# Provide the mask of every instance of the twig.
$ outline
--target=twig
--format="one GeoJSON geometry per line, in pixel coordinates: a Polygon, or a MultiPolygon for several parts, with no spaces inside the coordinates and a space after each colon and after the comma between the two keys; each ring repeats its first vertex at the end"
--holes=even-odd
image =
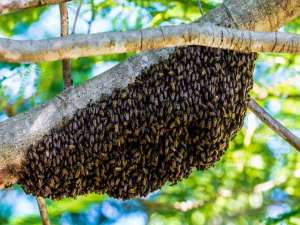
{"type": "Polygon", "coordinates": [[[297,216],[297,219],[300,212],[300,208],[296,208],[295,210],[292,210],[288,212],[281,214],[280,213],[277,217],[273,218],[268,218],[267,217],[266,222],[265,224],[267,225],[276,224],[280,224],[280,222],[287,221],[289,218],[297,216]]]}
{"type": "Polygon", "coordinates": [[[45,225],[50,225],[50,223],[48,215],[46,203],[44,198],[42,197],[36,197],[40,213],[41,218],[42,220],[42,224],[45,225]]]}
{"type": "Polygon", "coordinates": [[[96,14],[95,11],[95,7],[94,0],[91,0],[91,12],[92,12],[90,20],[88,22],[88,34],[90,34],[91,30],[91,28],[92,24],[95,19],[96,14]]]}
{"type": "MultiPolygon", "coordinates": [[[[69,27],[68,12],[67,8],[65,3],[60,3],[62,4],[59,4],[60,11],[61,29],[61,36],[63,37],[68,35],[69,31],[69,27]]],[[[62,62],[62,68],[64,83],[64,87],[66,88],[72,86],[71,73],[71,60],[69,59],[63,59],[62,62]]]]}
{"type": "Polygon", "coordinates": [[[203,8],[202,7],[201,0],[197,0],[198,6],[201,16],[204,16],[203,8]]]}
{"type": "Polygon", "coordinates": [[[71,34],[75,34],[75,33],[77,22],[79,15],[82,4],[82,2],[84,1],[80,0],[79,6],[78,6],[75,17],[72,30],[71,34]]]}
{"type": "Polygon", "coordinates": [[[261,107],[256,103],[254,99],[250,99],[250,101],[248,105],[248,107],[258,118],[268,126],[275,132],[285,140],[299,151],[300,151],[300,139],[288,130],[288,129],[275,119],[267,112],[261,107]]]}

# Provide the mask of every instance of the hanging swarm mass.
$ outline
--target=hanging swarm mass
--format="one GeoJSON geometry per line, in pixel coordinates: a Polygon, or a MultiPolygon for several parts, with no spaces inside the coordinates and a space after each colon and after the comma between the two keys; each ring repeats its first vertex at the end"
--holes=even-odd
{"type": "Polygon", "coordinates": [[[91,192],[105,193],[116,198],[125,199],[146,195],[151,192],[158,189],[167,182],[175,183],[190,174],[193,168],[205,169],[211,166],[220,159],[227,147],[229,142],[242,125],[246,110],[249,97],[248,92],[252,87],[252,75],[256,54],[248,54],[213,48],[197,46],[190,46],[177,48],[170,58],[153,65],[144,71],[137,77],[135,82],[120,90],[114,90],[110,96],[103,95],[98,102],[89,104],[86,108],[78,111],[73,118],[60,127],[53,130],[36,144],[30,147],[19,182],[27,193],[54,199],[59,199],[68,196],[75,196],[91,192]]]}

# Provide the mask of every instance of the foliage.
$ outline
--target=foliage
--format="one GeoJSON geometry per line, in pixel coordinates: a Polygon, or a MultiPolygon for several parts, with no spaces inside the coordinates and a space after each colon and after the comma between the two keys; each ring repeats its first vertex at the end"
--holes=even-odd
{"type": "MultiPolygon", "coordinates": [[[[143,223],[156,224],[277,224],[300,224],[300,212],[298,203],[300,198],[300,155],[266,126],[258,121],[253,114],[249,113],[245,121],[245,125],[232,142],[225,156],[215,167],[205,171],[194,171],[190,177],[173,186],[165,185],[161,190],[142,200],[138,199],[124,202],[110,199],[106,196],[95,194],[81,196],[76,199],[64,199],[60,201],[48,201],[48,209],[52,224],[85,224],[88,218],[98,218],[88,224],[108,224],[113,223],[137,213],[144,215],[143,223]]],[[[140,29],[144,27],[191,22],[200,16],[196,0],[177,0],[173,1],[163,0],[104,0],[100,1],[85,0],[80,15],[81,25],[77,27],[79,33],[96,30],[103,25],[103,31],[114,30],[140,29]]],[[[299,99],[300,77],[300,56],[285,54],[260,54],[256,64],[254,88],[251,95],[272,114],[296,134],[300,135],[300,106],[299,99]]],[[[52,98],[63,90],[63,85],[60,62],[47,62],[31,65],[10,64],[2,62],[0,66],[0,120],[45,102],[52,98]]],[[[41,20],[53,19],[45,16],[51,7],[35,8],[0,17],[0,31],[3,36],[25,38],[33,25],[38,25],[41,20]]],[[[99,69],[123,61],[135,53],[83,58],[72,60],[72,74],[74,85],[79,85],[99,73],[99,69]]],[[[16,203],[8,204],[5,198],[1,198],[6,192],[0,193],[0,224],[41,224],[37,210],[25,215],[20,215],[14,212],[24,193],[18,195],[16,203]]],[[[300,33],[300,19],[298,18],[283,28],[288,32],[300,33]]],[[[202,0],[202,5],[205,12],[217,6],[221,1],[202,0]]],[[[75,13],[79,1],[69,4],[69,11],[75,13]]],[[[31,204],[36,205],[35,201],[31,197],[31,204]]],[[[16,187],[15,192],[21,192],[16,187]]]]}
{"type": "Polygon", "coordinates": [[[0,30],[4,36],[11,36],[21,34],[27,30],[31,24],[39,20],[39,19],[41,15],[46,9],[46,7],[41,7],[37,9],[29,9],[9,14],[3,15],[0,18],[0,23],[1,25],[0,30]]]}

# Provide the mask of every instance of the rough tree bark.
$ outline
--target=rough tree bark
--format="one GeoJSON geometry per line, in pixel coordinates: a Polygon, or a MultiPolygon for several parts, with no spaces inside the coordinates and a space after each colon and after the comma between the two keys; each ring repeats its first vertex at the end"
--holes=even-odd
{"type": "MultiPolygon", "coordinates": [[[[84,108],[90,100],[94,101],[100,97],[102,93],[110,94],[113,89],[127,86],[131,82],[140,74],[143,69],[157,62],[162,58],[166,58],[175,50],[172,48],[149,52],[142,53],[120,64],[98,76],[90,80],[80,87],[68,89],[48,103],[35,108],[30,111],[20,114],[7,120],[0,124],[0,186],[15,182],[17,179],[17,174],[21,163],[24,158],[24,154],[29,145],[33,144],[37,141],[44,135],[48,133],[50,129],[58,125],[64,120],[69,118],[80,108],[84,108]]],[[[257,31],[273,31],[277,29],[285,23],[300,15],[300,0],[258,0],[254,1],[242,0],[228,0],[220,7],[209,12],[200,22],[209,22],[220,25],[227,26],[231,25],[241,29],[245,29],[257,31]]]]}
{"type": "Polygon", "coordinates": [[[71,0],[1,0],[0,3],[0,14],[4,14],[13,12],[18,11],[24,9],[42,6],[46,6],[47,5],[70,1],[71,0]]]}
{"type": "Polygon", "coordinates": [[[58,60],[66,58],[76,58],[85,56],[89,56],[149,50],[186,45],[198,45],[222,48],[245,52],[277,52],[300,53],[300,35],[277,32],[270,33],[264,32],[260,32],[244,31],[216,26],[210,23],[201,24],[197,23],[173,26],[166,26],[158,28],[143,29],[139,31],[117,32],[105,32],[96,34],[82,35],[74,35],[62,38],[56,38],[47,40],[25,41],[6,39],[0,39],[0,60],[12,62],[38,62],[58,60]]]}

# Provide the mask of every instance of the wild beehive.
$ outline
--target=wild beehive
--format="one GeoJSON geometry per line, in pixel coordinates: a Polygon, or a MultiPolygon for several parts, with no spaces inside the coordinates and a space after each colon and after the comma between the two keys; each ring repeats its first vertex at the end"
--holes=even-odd
{"type": "Polygon", "coordinates": [[[57,199],[67,196],[75,196],[91,192],[107,193],[113,197],[123,199],[146,195],[150,192],[158,189],[167,182],[175,183],[190,174],[193,168],[206,169],[213,165],[224,153],[230,141],[242,125],[249,99],[248,92],[252,87],[252,75],[256,53],[249,54],[213,48],[197,46],[178,47],[169,58],[147,68],[136,78],[135,82],[122,89],[114,90],[112,94],[103,96],[97,101],[78,111],[71,120],[67,121],[61,126],[54,129],[37,143],[28,149],[27,158],[24,163],[24,169],[20,176],[19,182],[27,193],[57,199]]]}

